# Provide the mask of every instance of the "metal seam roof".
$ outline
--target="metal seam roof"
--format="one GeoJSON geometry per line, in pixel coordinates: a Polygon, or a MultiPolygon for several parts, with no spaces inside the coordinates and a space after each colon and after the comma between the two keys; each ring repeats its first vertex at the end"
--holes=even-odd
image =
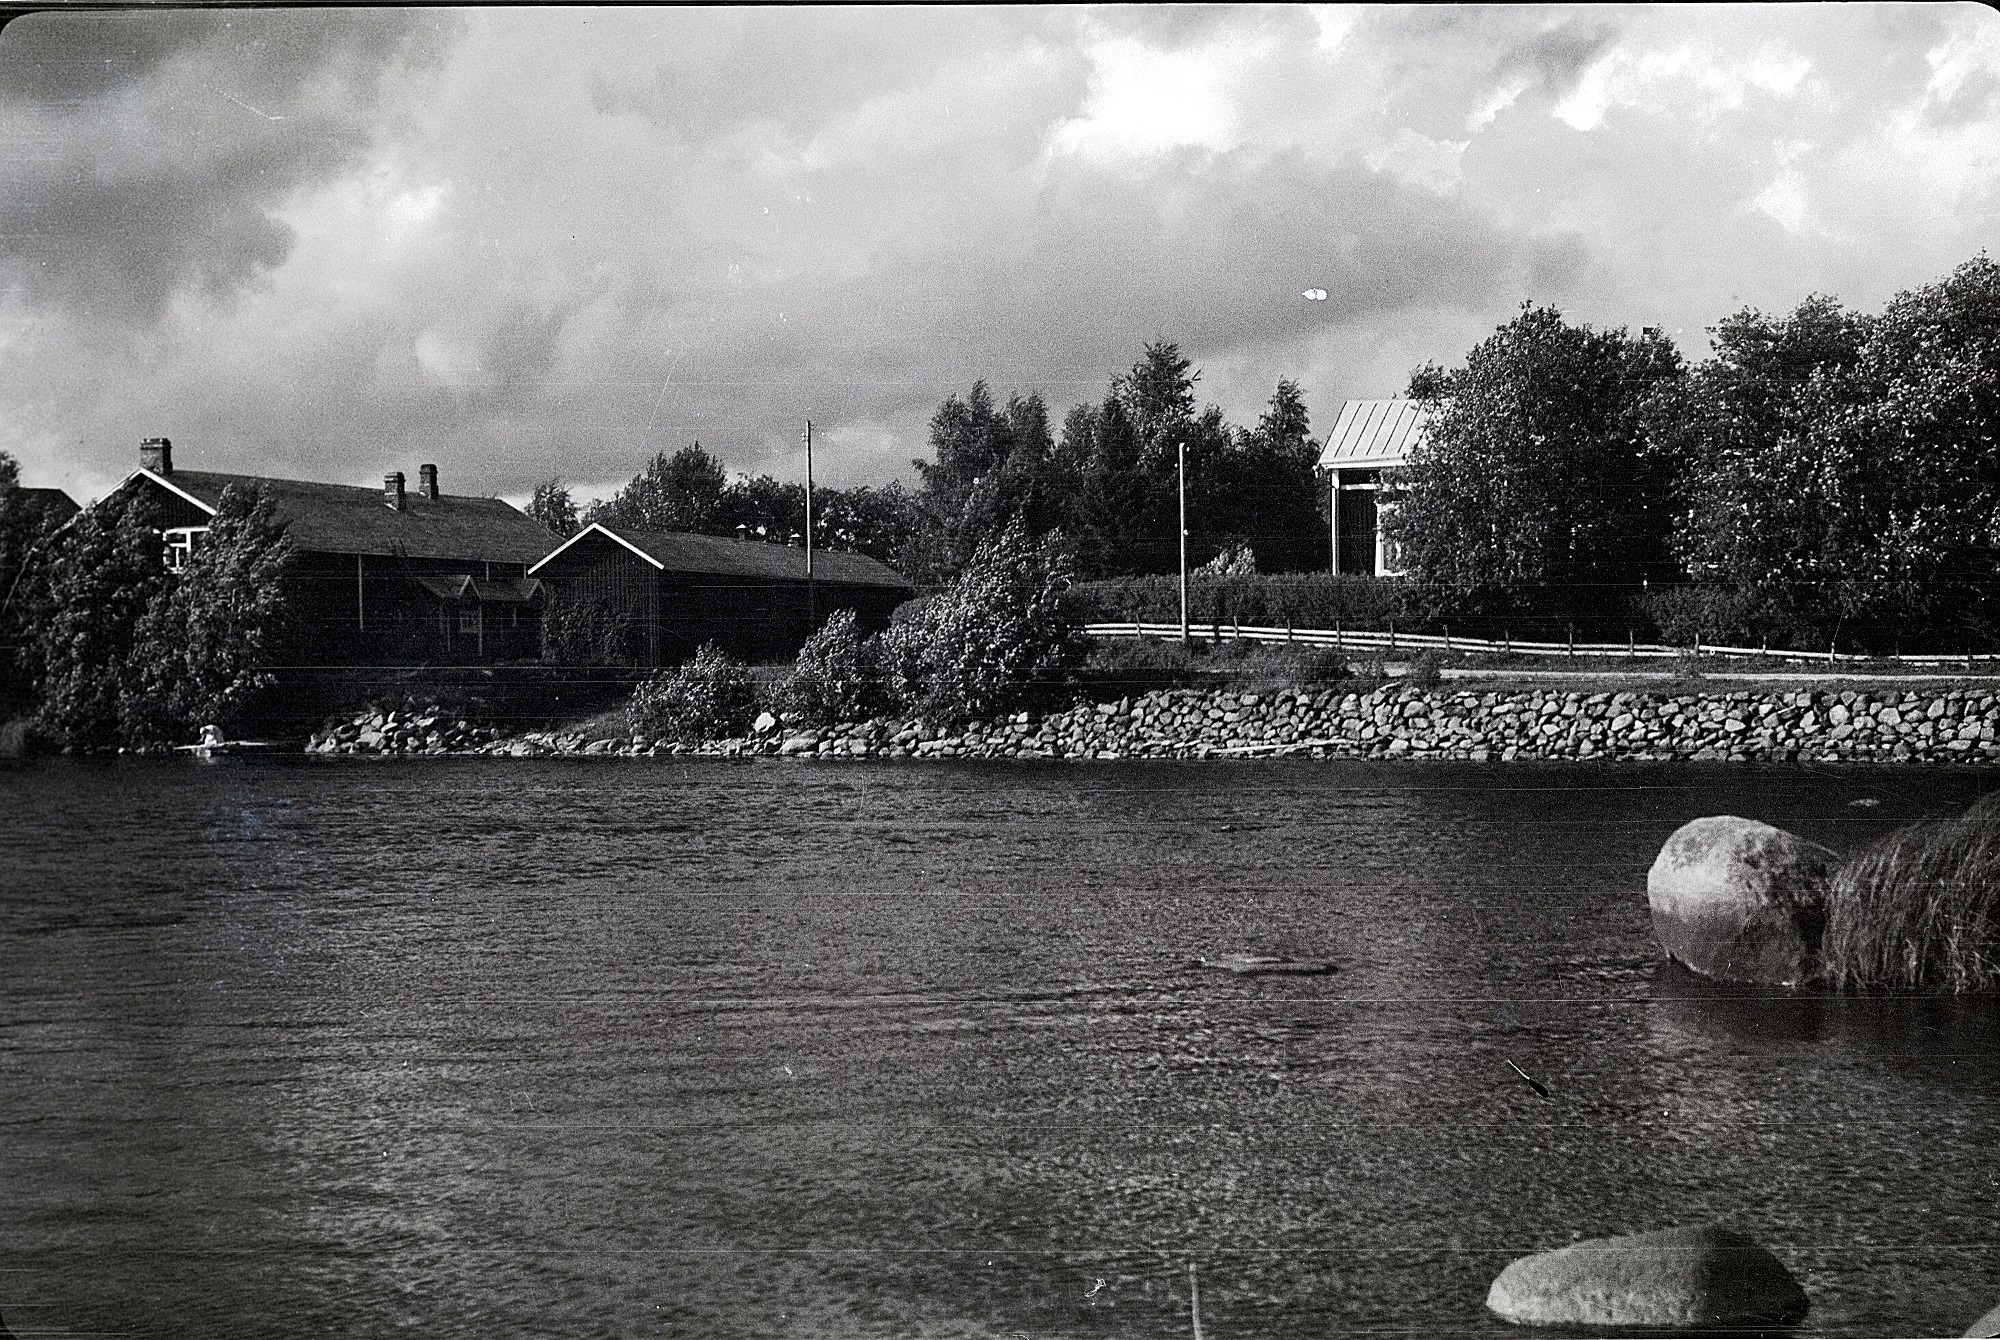
{"type": "Polygon", "coordinates": [[[1400,467],[1420,440],[1432,411],[1413,400],[1397,399],[1345,400],[1335,425],[1319,457],[1320,469],[1400,467]]]}

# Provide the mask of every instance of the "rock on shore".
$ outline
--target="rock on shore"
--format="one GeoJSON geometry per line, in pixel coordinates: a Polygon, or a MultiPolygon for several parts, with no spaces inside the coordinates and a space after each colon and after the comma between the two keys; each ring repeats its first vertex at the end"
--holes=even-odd
{"type": "Polygon", "coordinates": [[[501,731],[452,717],[434,705],[418,710],[372,709],[311,736],[305,748],[308,753],[438,754],[468,751],[499,738],[501,731]]]}
{"type": "Polygon", "coordinates": [[[1655,935],[1665,952],[1698,974],[1726,982],[1797,986],[1815,977],[1827,890],[1840,859],[1834,851],[1767,824],[1730,815],[1696,819],[1677,830],[1666,842],[1648,873],[1648,898],[1655,935]]]}
{"type": "Polygon", "coordinates": [[[1805,1317],[1809,1306],[1805,1293],[1775,1256],[1742,1234],[1717,1226],[1700,1226],[1590,1240],[1514,1260],[1492,1283],[1486,1307],[1510,1323],[1536,1325],[1698,1328],[1793,1324],[1805,1317]]]}

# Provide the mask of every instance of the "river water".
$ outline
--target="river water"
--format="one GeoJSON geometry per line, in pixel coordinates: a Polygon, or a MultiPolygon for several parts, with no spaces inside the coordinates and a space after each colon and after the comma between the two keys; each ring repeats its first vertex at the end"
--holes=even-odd
{"type": "Polygon", "coordinates": [[[1968,803],[1986,783],[1969,771],[1338,762],[735,766],[718,760],[48,761],[0,771],[0,1313],[14,1330],[201,1336],[1161,1337],[1190,1335],[1189,1264],[1208,1339],[1507,1332],[1481,1310],[1486,1285],[1509,1257],[1587,1236],[1725,1218],[1779,1251],[1815,1300],[1804,1335],[1955,1334],[2000,1297],[2000,1016],[1990,1003],[1787,998],[1708,988],[1655,958],[1644,909],[1644,871],[1672,828],[1709,812],[1758,816],[1848,851],[1887,825],[1968,803]],[[1197,963],[1233,951],[1331,960],[1326,977],[1237,977],[1197,963]]]}

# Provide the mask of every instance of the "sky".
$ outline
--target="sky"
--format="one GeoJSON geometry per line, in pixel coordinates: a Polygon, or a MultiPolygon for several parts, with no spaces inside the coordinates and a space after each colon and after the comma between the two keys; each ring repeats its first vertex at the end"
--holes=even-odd
{"type": "Polygon", "coordinates": [[[1298,381],[1322,437],[1345,399],[1395,396],[1422,363],[1451,364],[1530,300],[1596,326],[1663,327],[1691,359],[1707,353],[1705,328],[1744,306],[1781,313],[1816,291],[1869,311],[1995,244],[2000,173],[2000,16],[1977,4],[1644,7],[574,8],[205,11],[31,14],[0,31],[0,447],[21,462],[23,481],[98,497],[135,465],[142,437],[171,437],[177,466],[365,484],[434,461],[446,491],[522,498],[543,478],[602,497],[659,453],[698,440],[733,471],[803,478],[802,421],[813,420],[815,482],[844,486],[909,478],[937,403],[982,378],[999,394],[1040,391],[1057,421],[1160,339],[1175,341],[1202,371],[1197,394],[1251,424],[1281,377],[1298,381]]]}

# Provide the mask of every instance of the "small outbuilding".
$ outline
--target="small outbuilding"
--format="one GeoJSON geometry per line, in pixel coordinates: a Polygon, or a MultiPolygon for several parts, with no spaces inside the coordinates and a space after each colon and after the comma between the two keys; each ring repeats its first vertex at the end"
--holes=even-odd
{"type": "Polygon", "coordinates": [[[836,609],[852,609],[866,630],[885,628],[895,607],[915,594],[905,577],[872,558],[850,552],[813,550],[810,561],[803,547],[744,536],[728,538],[679,532],[648,532],[593,523],[533,565],[527,575],[548,585],[556,602],[593,602],[623,622],[632,658],[646,668],[676,664],[710,640],[736,658],[753,661],[789,658],[836,609]]]}
{"type": "Polygon", "coordinates": [[[1407,398],[1346,401],[1319,457],[1318,468],[1328,476],[1331,501],[1329,544],[1332,571],[1343,574],[1398,576],[1402,570],[1393,546],[1383,537],[1381,521],[1388,506],[1382,500],[1384,473],[1400,469],[1422,439],[1432,411],[1407,398]]]}

